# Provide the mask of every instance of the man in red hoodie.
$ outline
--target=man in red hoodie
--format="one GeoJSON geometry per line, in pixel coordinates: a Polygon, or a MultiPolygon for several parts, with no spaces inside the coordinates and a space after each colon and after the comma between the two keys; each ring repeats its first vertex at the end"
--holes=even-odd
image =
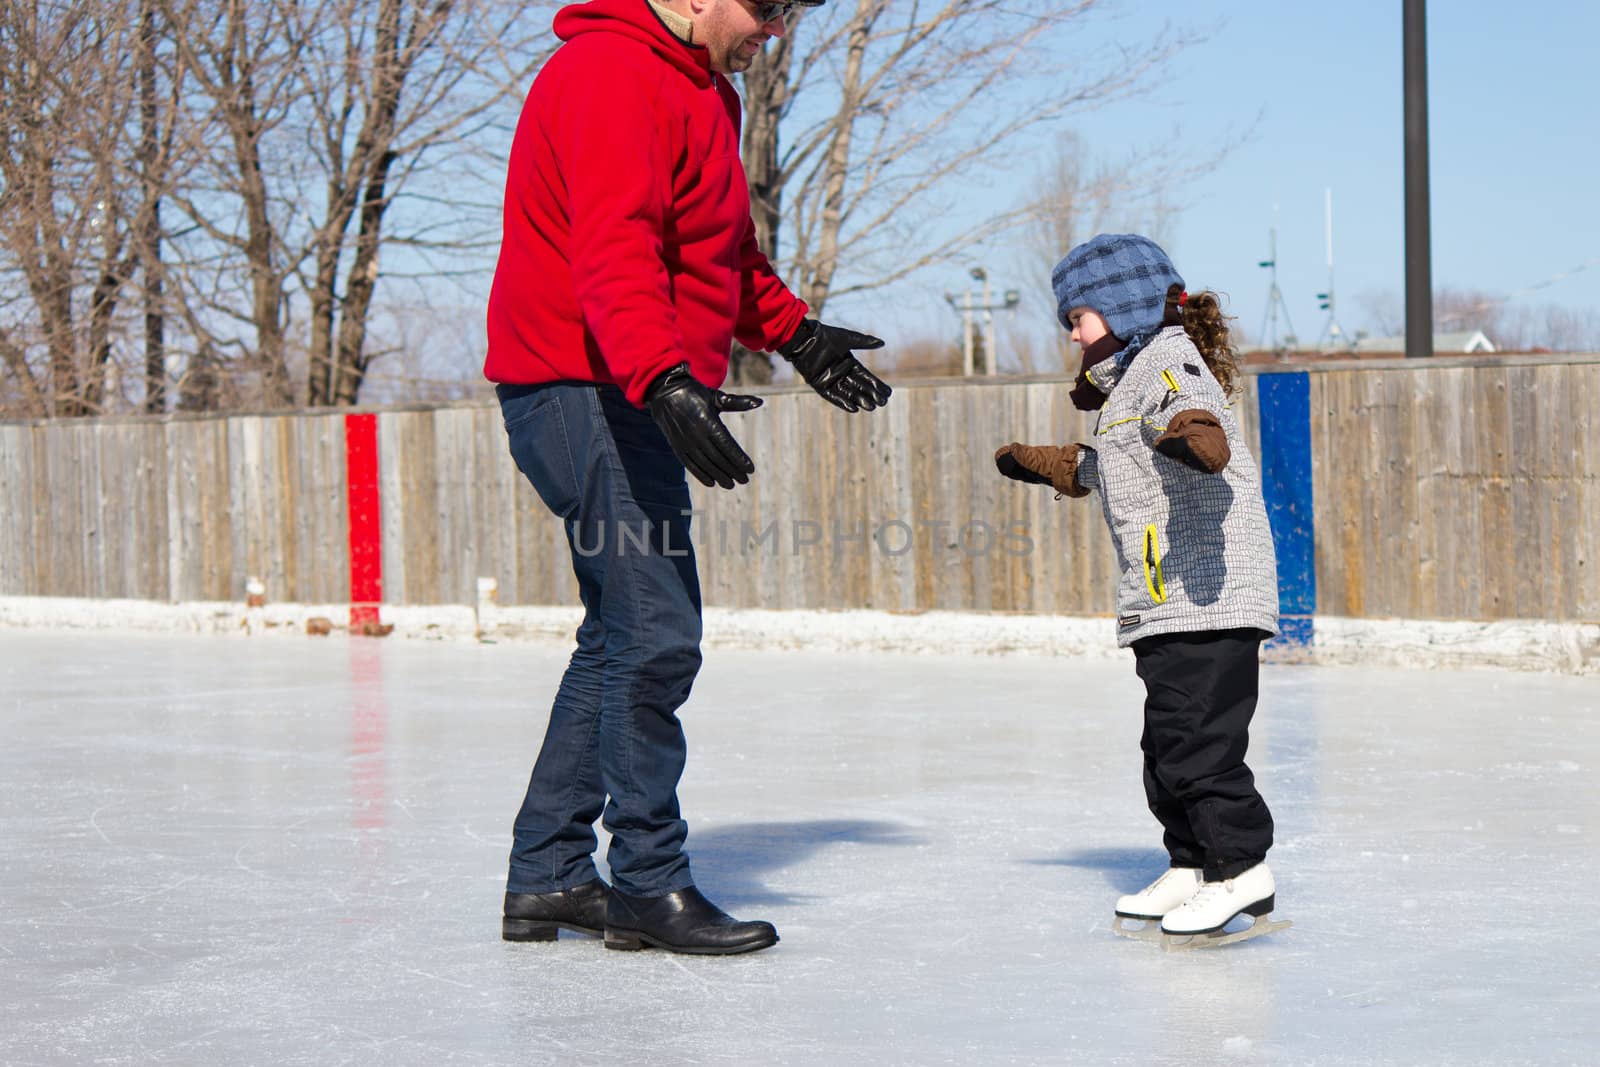
{"type": "Polygon", "coordinates": [[[745,484],[755,467],[722,422],[721,413],[755,409],[759,398],[722,393],[732,341],[785,356],[815,391],[849,413],[884,405],[891,391],[851,353],[882,341],[807,318],[808,306],[788,291],[756,244],[740,155],[738,98],[726,75],[747,69],[768,38],[783,35],[791,8],[823,0],[594,0],[562,9],[553,26],[563,43],[538,75],[522,112],[510,155],[502,247],[489,303],[486,376],[496,383],[513,458],[549,508],[564,520],[585,614],[515,826],[502,932],[508,940],[551,940],[560,927],[604,936],[607,948],[722,954],[764,949],[779,940],[771,923],[734,921],[698,892],[690,871],[676,790],[685,762],[685,739],[677,714],[700,667],[701,598],[690,538],[686,469],[707,486],[745,484]],[[593,822],[602,816],[610,835],[610,888],[597,876],[593,822]]]}

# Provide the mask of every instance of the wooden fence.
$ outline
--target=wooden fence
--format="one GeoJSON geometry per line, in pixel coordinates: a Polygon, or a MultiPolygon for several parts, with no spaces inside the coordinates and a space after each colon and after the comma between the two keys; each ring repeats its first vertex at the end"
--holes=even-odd
{"type": "MultiPolygon", "coordinates": [[[[933,609],[1099,614],[1110,611],[1115,562],[1096,500],[1054,500],[1049,490],[1010,483],[994,474],[991,453],[1006,441],[1088,440],[1090,420],[1070,406],[1064,379],[905,382],[884,411],[847,417],[802,389],[768,388],[766,407],[728,421],[758,467],[752,483],[733,492],[696,490],[696,544],[707,603],[727,607],[933,609]]],[[[1311,452],[1316,613],[1365,617],[1600,621],[1600,443],[1589,431],[1600,396],[1600,359],[1551,357],[1344,364],[1270,369],[1308,375],[1310,423],[1297,431],[1311,452]]],[[[0,424],[0,595],[123,597],[168,601],[241,600],[247,577],[261,578],[274,602],[337,603],[348,598],[351,581],[344,413],[295,413],[214,418],[174,417],[0,424]]],[[[377,411],[384,601],[405,604],[473,603],[479,576],[496,577],[502,604],[571,604],[577,599],[562,531],[512,465],[496,407],[482,403],[377,411]]],[[[1250,370],[1234,406],[1259,456],[1258,370],[1250,370]]]]}

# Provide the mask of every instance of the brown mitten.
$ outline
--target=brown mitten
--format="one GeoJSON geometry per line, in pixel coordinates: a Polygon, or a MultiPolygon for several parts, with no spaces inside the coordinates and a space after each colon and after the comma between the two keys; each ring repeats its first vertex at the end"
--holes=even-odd
{"type": "Polygon", "coordinates": [[[1029,483],[1051,485],[1058,493],[1073,497],[1084,497],[1090,492],[1078,484],[1076,477],[1080,448],[1077,444],[1062,446],[1037,446],[1011,443],[996,451],[995,460],[998,471],[1006,477],[1029,483]]]}
{"type": "Polygon", "coordinates": [[[1154,443],[1155,450],[1192,468],[1207,473],[1218,473],[1226,467],[1232,456],[1224,430],[1216,416],[1205,410],[1189,409],[1175,414],[1168,421],[1167,429],[1154,443]]]}

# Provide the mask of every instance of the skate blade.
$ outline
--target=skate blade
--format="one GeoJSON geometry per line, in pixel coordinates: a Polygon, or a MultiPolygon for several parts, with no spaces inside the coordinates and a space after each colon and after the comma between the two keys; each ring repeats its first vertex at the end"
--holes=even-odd
{"type": "Polygon", "coordinates": [[[1112,931],[1119,936],[1131,939],[1154,942],[1162,938],[1159,919],[1142,919],[1116,915],[1113,920],[1112,931]]]}
{"type": "Polygon", "coordinates": [[[1164,952],[1181,952],[1220,947],[1248,940],[1274,932],[1291,928],[1292,920],[1272,920],[1268,915],[1257,916],[1250,926],[1232,933],[1220,931],[1198,934],[1161,934],[1164,952]]]}

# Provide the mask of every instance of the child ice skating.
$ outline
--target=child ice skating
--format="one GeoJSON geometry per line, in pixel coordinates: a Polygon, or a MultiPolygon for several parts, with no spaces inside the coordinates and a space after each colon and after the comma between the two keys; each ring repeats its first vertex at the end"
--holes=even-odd
{"type": "Polygon", "coordinates": [[[1275,904],[1275,881],[1264,859],[1272,843],[1273,820],[1245,762],[1248,728],[1257,703],[1260,644],[1277,631],[1278,609],[1275,554],[1255,465],[1228,407],[1236,372],[1218,299],[1211,292],[1189,295],[1169,258],[1155,242],[1137,235],[1102,235],[1071,250],[1052,273],[1059,319],[1082,347],[1082,365],[1071,395],[1076,407],[1099,413],[1092,444],[1006,445],[994,457],[1001,474],[1020,481],[1045,484],[1072,498],[1098,491],[1122,571],[1117,593],[1118,645],[1132,648],[1147,691],[1142,744],[1147,802],[1162,826],[1171,867],[1145,889],[1117,900],[1114,930],[1136,936],[1160,936],[1168,948],[1219,945],[1288,926],[1267,919],[1275,904]],[[1232,935],[1223,929],[1241,914],[1255,919],[1253,926],[1232,935]]]}

